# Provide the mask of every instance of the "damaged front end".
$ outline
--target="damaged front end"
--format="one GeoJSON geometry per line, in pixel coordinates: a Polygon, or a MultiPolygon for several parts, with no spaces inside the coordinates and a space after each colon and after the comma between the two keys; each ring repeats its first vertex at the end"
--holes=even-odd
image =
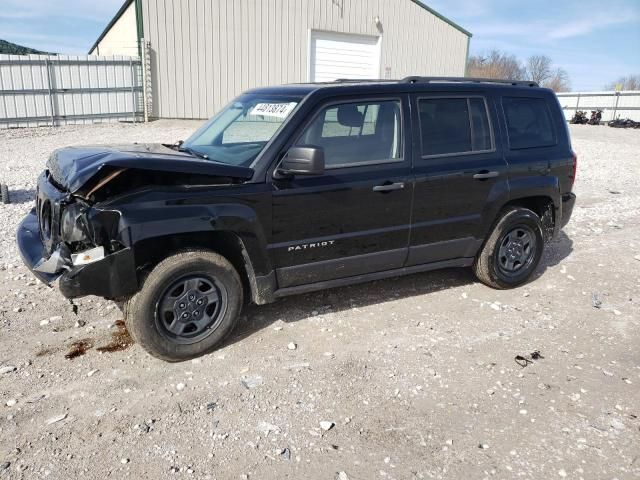
{"type": "Polygon", "coordinates": [[[136,196],[155,188],[161,189],[167,195],[193,187],[206,188],[239,184],[253,177],[252,168],[229,165],[201,159],[187,153],[176,151],[164,145],[135,144],[127,146],[104,146],[70,147],[55,151],[49,158],[45,172],[38,179],[35,208],[25,217],[17,232],[17,240],[21,255],[27,267],[44,283],[49,284],[58,279],[61,293],[68,298],[92,295],[113,298],[129,296],[138,290],[138,275],[132,235],[132,221],[139,229],[143,218],[144,202],[135,206],[136,196]]]}
{"type": "Polygon", "coordinates": [[[135,292],[138,286],[132,250],[120,240],[120,211],[98,208],[78,194],[72,194],[56,187],[45,172],[38,179],[35,208],[27,215],[20,225],[17,234],[18,245],[24,262],[41,281],[49,285],[58,278],[61,292],[69,299],[91,294],[111,298],[129,295],[135,292]]]}

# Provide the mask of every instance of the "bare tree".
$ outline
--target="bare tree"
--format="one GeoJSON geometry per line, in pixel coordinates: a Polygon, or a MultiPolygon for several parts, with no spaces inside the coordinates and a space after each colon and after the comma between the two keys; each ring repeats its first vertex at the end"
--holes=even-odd
{"type": "Polygon", "coordinates": [[[518,59],[513,55],[509,55],[493,49],[488,55],[484,55],[470,56],[468,64],[468,76],[477,77],[500,79],[519,80],[524,78],[524,71],[518,59]]]}
{"type": "Polygon", "coordinates": [[[605,86],[605,90],[615,90],[619,84],[621,90],[640,90],[640,75],[630,75],[628,76],[620,77],[618,80],[610,83],[605,86]]]}
{"type": "Polygon", "coordinates": [[[562,92],[569,91],[571,87],[569,78],[568,74],[563,68],[557,68],[550,72],[550,76],[542,82],[542,86],[552,89],[555,92],[562,92]]]}
{"type": "Polygon", "coordinates": [[[524,65],[515,56],[493,49],[488,55],[477,55],[469,57],[467,68],[467,74],[471,77],[479,77],[497,79],[520,80],[532,80],[545,87],[552,89],[557,92],[570,90],[570,83],[568,73],[563,68],[555,68],[550,57],[543,55],[536,55],[529,57],[524,65]]]}
{"type": "Polygon", "coordinates": [[[525,67],[525,73],[527,80],[531,80],[541,85],[551,78],[556,73],[552,69],[552,62],[551,58],[545,55],[533,55],[527,59],[525,67]]]}

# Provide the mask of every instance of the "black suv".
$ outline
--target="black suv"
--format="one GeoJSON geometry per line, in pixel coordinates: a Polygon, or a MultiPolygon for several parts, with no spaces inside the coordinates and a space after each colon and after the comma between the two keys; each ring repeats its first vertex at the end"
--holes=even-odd
{"type": "Polygon", "coordinates": [[[120,303],[131,335],[152,354],[167,361],[180,361],[211,351],[233,328],[244,302],[264,304],[283,296],[446,267],[471,267],[482,282],[494,288],[510,288],[524,283],[537,267],[545,244],[568,222],[576,197],[571,193],[577,167],[563,113],[553,92],[534,83],[478,79],[410,77],[399,81],[346,81],[261,88],[243,93],[184,142],[163,145],[145,144],[67,148],[53,152],[37,184],[36,205],[18,228],[18,243],[24,262],[46,284],[58,278],[62,295],[71,298],[95,294],[120,303]]]}

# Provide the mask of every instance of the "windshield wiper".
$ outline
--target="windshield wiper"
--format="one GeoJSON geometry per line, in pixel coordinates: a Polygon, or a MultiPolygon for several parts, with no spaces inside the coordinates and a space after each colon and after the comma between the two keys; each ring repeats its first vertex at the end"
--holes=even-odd
{"type": "Polygon", "coordinates": [[[181,146],[184,142],[183,140],[179,140],[172,144],[162,144],[168,148],[179,151],[181,146]]]}
{"type": "Polygon", "coordinates": [[[197,157],[207,160],[209,160],[209,156],[203,153],[188,147],[179,146],[178,151],[183,152],[185,152],[197,157]]]}

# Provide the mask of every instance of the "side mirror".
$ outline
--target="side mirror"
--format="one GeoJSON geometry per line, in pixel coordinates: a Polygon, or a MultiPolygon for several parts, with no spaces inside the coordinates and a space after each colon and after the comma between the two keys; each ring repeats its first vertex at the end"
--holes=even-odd
{"type": "Polygon", "coordinates": [[[324,149],[320,147],[307,146],[303,147],[293,147],[288,150],[283,159],[278,169],[279,173],[287,175],[320,175],[324,173],[325,165],[324,149]]]}

